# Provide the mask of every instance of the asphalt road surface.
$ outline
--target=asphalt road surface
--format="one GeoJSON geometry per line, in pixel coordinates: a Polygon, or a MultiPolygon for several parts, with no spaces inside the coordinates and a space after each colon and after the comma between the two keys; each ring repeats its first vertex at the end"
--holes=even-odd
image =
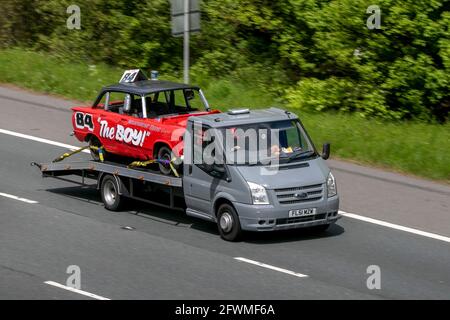
{"type": "Polygon", "coordinates": [[[349,213],[321,236],[300,230],[271,233],[249,233],[242,242],[231,243],[221,240],[214,224],[185,216],[183,213],[132,202],[125,211],[116,213],[105,211],[97,190],[54,179],[42,179],[38,170],[30,166],[30,161],[45,162],[66,151],[65,147],[32,138],[36,137],[71,145],[81,145],[69,134],[71,128],[69,107],[76,103],[13,89],[0,87],[0,299],[304,299],[450,299],[450,187],[436,183],[338,161],[329,161],[338,182],[342,211],[349,213]],[[81,289],[76,291],[66,287],[68,266],[78,266],[81,272],[81,289]],[[368,289],[369,266],[378,266],[381,274],[380,288],[368,289]]]}

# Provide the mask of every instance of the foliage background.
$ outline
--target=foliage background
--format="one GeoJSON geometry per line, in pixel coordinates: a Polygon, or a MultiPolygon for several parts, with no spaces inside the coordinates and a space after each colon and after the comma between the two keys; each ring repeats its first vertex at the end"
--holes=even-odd
{"type": "MultiPolygon", "coordinates": [[[[361,116],[389,119],[415,119],[428,122],[446,122],[450,108],[450,1],[439,0],[233,0],[203,0],[202,5],[202,32],[192,37],[192,75],[197,82],[212,83],[217,80],[243,83],[247,86],[256,87],[292,108],[315,112],[331,110],[356,113],[361,116]],[[381,30],[369,30],[365,24],[370,15],[365,11],[373,3],[381,8],[381,30]]],[[[182,40],[171,36],[170,23],[170,5],[168,0],[2,0],[0,20],[0,46],[4,48],[19,47],[45,52],[74,61],[83,61],[92,64],[105,63],[125,68],[159,69],[162,73],[181,78],[182,40]],[[76,3],[81,9],[81,30],[66,29],[66,7],[76,3]]]]}

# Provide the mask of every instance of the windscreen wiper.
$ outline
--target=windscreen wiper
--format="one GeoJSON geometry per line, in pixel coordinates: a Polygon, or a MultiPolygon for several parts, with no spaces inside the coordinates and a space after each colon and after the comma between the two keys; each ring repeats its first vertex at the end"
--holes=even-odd
{"type": "Polygon", "coordinates": [[[295,153],[291,155],[287,158],[289,160],[286,162],[289,162],[295,159],[307,158],[312,156],[315,155],[315,151],[311,150],[307,150],[309,151],[298,152],[300,153],[295,153]]]}

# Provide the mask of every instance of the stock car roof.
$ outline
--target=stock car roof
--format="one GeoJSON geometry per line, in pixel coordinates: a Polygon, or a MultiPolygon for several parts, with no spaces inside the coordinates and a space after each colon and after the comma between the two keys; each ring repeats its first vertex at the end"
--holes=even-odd
{"type": "Polygon", "coordinates": [[[158,80],[145,80],[141,81],[137,81],[132,83],[120,83],[107,86],[102,89],[102,93],[108,91],[113,91],[129,93],[139,95],[144,95],[152,93],[164,91],[168,91],[182,89],[194,89],[199,90],[199,86],[194,86],[181,83],[177,83],[168,81],[158,80]]]}

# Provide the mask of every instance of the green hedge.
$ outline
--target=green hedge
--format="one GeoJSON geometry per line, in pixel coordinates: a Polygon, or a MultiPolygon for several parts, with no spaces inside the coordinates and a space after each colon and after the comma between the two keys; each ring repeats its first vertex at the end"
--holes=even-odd
{"type": "MultiPolygon", "coordinates": [[[[375,3],[381,9],[381,29],[369,30],[365,24],[371,13],[366,13],[367,8],[374,4],[372,0],[203,0],[202,5],[202,32],[192,37],[192,56],[193,72],[205,79],[234,77],[243,82],[252,82],[289,104],[292,108],[313,111],[337,110],[357,113],[365,117],[380,117],[390,119],[412,119],[445,122],[450,108],[450,2],[445,0],[379,0],[375,3]]],[[[136,67],[158,69],[179,78],[182,62],[182,39],[170,36],[170,6],[168,0],[79,0],[75,2],[81,9],[81,30],[66,29],[67,9],[73,0],[2,0],[2,14],[0,18],[0,45],[5,47],[20,46],[48,52],[90,64],[105,63],[127,68],[136,67]]]]}

